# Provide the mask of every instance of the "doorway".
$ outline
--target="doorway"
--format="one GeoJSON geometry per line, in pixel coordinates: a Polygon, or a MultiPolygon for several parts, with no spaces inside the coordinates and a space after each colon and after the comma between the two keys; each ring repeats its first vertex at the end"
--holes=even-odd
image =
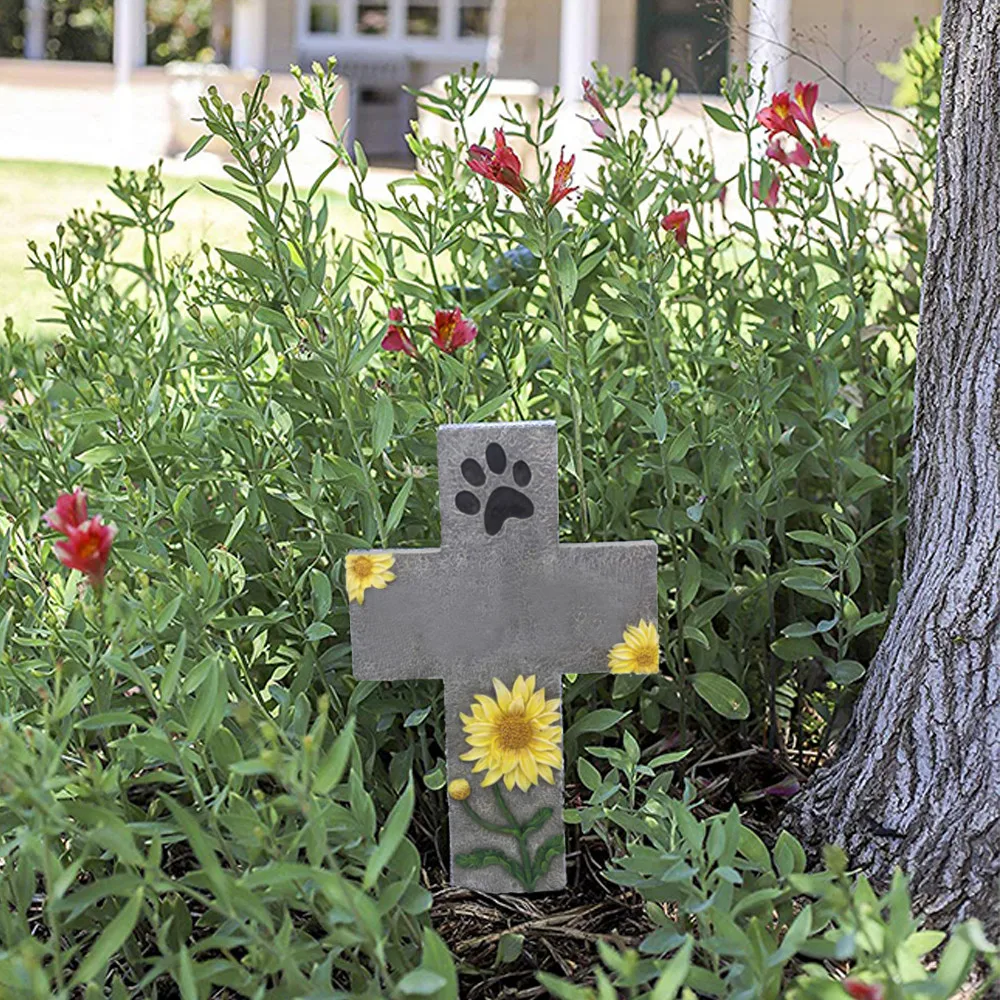
{"type": "Polygon", "coordinates": [[[730,0],[639,0],[638,9],[636,65],[640,71],[656,79],[665,67],[677,79],[679,92],[710,94],[719,93],[721,81],[728,69],[729,18],[730,0]]]}

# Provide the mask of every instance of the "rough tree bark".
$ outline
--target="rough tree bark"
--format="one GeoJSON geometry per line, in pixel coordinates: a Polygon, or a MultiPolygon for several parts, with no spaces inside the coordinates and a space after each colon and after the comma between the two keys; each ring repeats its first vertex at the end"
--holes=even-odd
{"type": "Polygon", "coordinates": [[[1000,0],[945,0],[942,27],[944,73],[934,206],[923,287],[917,363],[913,461],[905,574],[897,609],[874,662],[837,758],[814,777],[790,815],[791,826],[810,843],[835,842],[845,846],[852,860],[876,876],[887,877],[897,863],[909,874],[917,906],[937,926],[975,914],[995,933],[999,932],[998,879],[1000,872],[1000,0]]]}

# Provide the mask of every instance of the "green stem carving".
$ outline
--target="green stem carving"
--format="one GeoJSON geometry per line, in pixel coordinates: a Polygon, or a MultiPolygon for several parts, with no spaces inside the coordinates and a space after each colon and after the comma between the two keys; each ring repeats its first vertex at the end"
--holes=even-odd
{"type": "Polygon", "coordinates": [[[466,813],[481,829],[515,838],[518,847],[519,861],[501,851],[487,848],[456,856],[455,861],[460,868],[482,868],[494,865],[502,867],[528,892],[534,891],[538,882],[548,871],[554,859],[564,852],[563,835],[557,834],[542,843],[533,857],[529,846],[529,837],[541,829],[552,815],[552,809],[546,806],[538,810],[523,824],[519,822],[506,801],[500,784],[493,784],[493,790],[497,808],[509,825],[498,824],[487,820],[477,812],[467,800],[460,802],[466,813]]]}

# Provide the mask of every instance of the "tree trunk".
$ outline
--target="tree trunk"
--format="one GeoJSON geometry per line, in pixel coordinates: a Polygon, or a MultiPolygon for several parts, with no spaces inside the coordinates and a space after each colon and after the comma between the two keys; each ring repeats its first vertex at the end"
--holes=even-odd
{"type": "Polygon", "coordinates": [[[886,878],[896,864],[909,874],[917,906],[933,925],[975,915],[1000,932],[997,889],[1000,866],[1000,0],[945,0],[942,28],[944,70],[935,195],[923,289],[917,363],[914,441],[905,576],[895,615],[874,661],[838,757],[816,775],[790,812],[789,824],[810,843],[839,842],[855,862],[877,878],[886,878]]]}

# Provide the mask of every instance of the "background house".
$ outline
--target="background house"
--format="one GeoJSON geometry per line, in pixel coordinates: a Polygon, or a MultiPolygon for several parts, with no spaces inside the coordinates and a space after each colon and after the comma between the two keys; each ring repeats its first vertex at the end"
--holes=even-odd
{"type": "Polygon", "coordinates": [[[403,137],[414,114],[413,99],[402,86],[425,87],[441,75],[478,60],[497,76],[500,90],[524,98],[559,84],[565,94],[578,100],[580,79],[595,60],[624,75],[633,65],[654,76],[669,68],[683,93],[712,95],[733,62],[769,66],[769,87],[776,89],[797,77],[820,80],[822,100],[840,102],[889,103],[893,86],[877,71],[880,63],[894,58],[912,34],[915,19],[928,19],[940,11],[940,0],[885,0],[880,5],[860,0],[171,0],[178,16],[190,20],[191,53],[163,47],[163,0],[0,0],[0,52],[20,52],[32,60],[59,58],[73,47],[53,43],[53,31],[66,32],[67,10],[92,6],[100,15],[87,20],[88,30],[106,32],[106,43],[81,50],[113,53],[116,80],[122,85],[146,62],[209,56],[237,71],[286,71],[292,62],[304,65],[336,55],[347,85],[347,117],[372,158],[407,156],[403,137]]]}

